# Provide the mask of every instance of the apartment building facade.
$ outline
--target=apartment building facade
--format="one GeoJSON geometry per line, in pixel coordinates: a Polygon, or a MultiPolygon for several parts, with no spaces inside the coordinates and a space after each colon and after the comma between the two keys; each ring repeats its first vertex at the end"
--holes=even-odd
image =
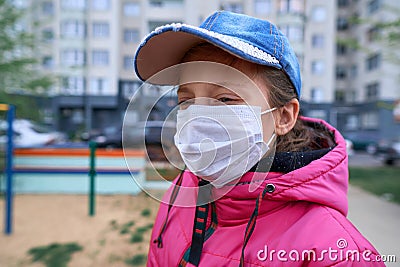
{"type": "MultiPolygon", "coordinates": [[[[100,128],[107,124],[121,120],[128,100],[141,84],[133,72],[134,53],[142,38],[150,31],[158,26],[173,22],[180,22],[197,25],[213,11],[222,9],[247,14],[272,21],[287,35],[299,59],[303,77],[302,101],[304,102],[304,114],[323,118],[345,131],[378,130],[383,122],[392,130],[399,125],[390,125],[390,104],[400,98],[399,75],[399,66],[389,60],[384,52],[388,50],[385,46],[371,37],[375,33],[369,18],[378,21],[396,18],[387,5],[399,6],[400,1],[379,0],[229,0],[203,1],[197,0],[20,0],[16,2],[29,2],[35,19],[40,23],[34,29],[41,38],[41,48],[38,52],[44,70],[57,77],[57,82],[50,92],[54,97],[52,109],[58,129],[69,128],[76,130],[77,125],[85,124],[87,129],[100,128]],[[364,23],[356,24],[352,23],[353,18],[367,19],[364,23]],[[350,41],[359,42],[361,49],[353,49],[350,41]]],[[[142,92],[143,106],[150,105],[157,96],[157,90],[151,88],[142,92]]]]}

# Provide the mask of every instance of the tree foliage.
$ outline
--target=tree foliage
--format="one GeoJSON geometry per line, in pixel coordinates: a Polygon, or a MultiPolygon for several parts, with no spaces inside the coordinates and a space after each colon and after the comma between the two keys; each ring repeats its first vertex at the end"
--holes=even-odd
{"type": "Polygon", "coordinates": [[[0,102],[17,105],[17,115],[25,117],[32,117],[32,112],[37,112],[32,101],[26,102],[16,98],[16,94],[37,94],[43,92],[53,84],[52,78],[41,74],[38,68],[38,60],[35,56],[38,42],[34,34],[20,25],[29,23],[24,19],[27,11],[21,8],[17,8],[10,0],[0,0],[0,102]]]}
{"type": "MultiPolygon", "coordinates": [[[[382,49],[382,51],[386,59],[396,64],[400,65],[400,9],[393,6],[387,6],[385,5],[380,8],[385,12],[386,16],[360,18],[359,16],[354,16],[350,18],[349,23],[352,25],[366,25],[369,29],[369,41],[379,45],[382,49]]],[[[339,39],[337,42],[350,48],[364,52],[368,54],[373,52],[368,45],[363,43],[355,38],[347,38],[343,39],[339,39]]]]}

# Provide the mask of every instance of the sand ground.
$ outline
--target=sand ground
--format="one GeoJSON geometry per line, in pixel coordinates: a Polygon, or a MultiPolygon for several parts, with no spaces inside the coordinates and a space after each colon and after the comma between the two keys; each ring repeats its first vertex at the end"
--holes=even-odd
{"type": "MultiPolygon", "coordinates": [[[[142,193],[136,196],[128,195],[96,196],[96,214],[92,217],[88,216],[88,197],[83,195],[15,195],[14,200],[14,211],[13,232],[10,236],[0,233],[0,266],[12,267],[17,266],[44,266],[40,263],[31,263],[31,256],[27,253],[30,248],[47,245],[55,242],[60,243],[76,242],[83,247],[82,251],[74,253],[68,266],[126,266],[125,260],[139,254],[147,255],[148,245],[150,237],[151,229],[145,231],[143,241],[139,243],[130,243],[130,233],[120,234],[120,226],[130,221],[135,222],[129,231],[134,232],[135,228],[148,225],[154,222],[159,203],[142,193]],[[150,209],[150,216],[144,216],[140,213],[146,209],[150,209]]],[[[0,201],[0,225],[4,233],[4,197],[0,201]]],[[[155,193],[163,195],[161,191],[155,193]]]]}

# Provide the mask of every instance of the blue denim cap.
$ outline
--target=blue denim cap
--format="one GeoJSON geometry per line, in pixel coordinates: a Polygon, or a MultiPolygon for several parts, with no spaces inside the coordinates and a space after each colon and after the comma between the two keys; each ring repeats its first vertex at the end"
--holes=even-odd
{"type": "Polygon", "coordinates": [[[137,75],[141,80],[145,81],[158,72],[166,68],[180,63],[183,57],[189,49],[198,44],[206,41],[242,59],[262,65],[274,67],[278,69],[282,69],[288,76],[295,88],[298,98],[300,98],[301,88],[301,81],[300,68],[295,54],[289,43],[288,39],[279,31],[275,25],[268,21],[240,14],[224,11],[218,11],[209,16],[199,27],[178,23],[169,24],[157,28],[148,35],[144,39],[136,52],[134,63],[135,70],[137,75]]]}

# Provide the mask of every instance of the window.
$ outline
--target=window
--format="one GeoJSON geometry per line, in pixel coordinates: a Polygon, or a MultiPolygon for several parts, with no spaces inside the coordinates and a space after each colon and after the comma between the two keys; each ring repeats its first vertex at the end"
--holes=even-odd
{"type": "Polygon", "coordinates": [[[86,0],[61,0],[61,7],[64,9],[80,10],[84,10],[86,7],[86,0]]]}
{"type": "Polygon", "coordinates": [[[122,92],[122,95],[127,99],[131,99],[131,98],[134,94],[139,88],[140,86],[140,82],[134,81],[121,81],[120,84],[122,92]]]}
{"type": "Polygon", "coordinates": [[[125,16],[132,17],[139,16],[140,14],[140,4],[137,2],[125,2],[123,6],[123,13],[125,16]]]}
{"type": "Polygon", "coordinates": [[[124,32],[124,42],[127,43],[135,43],[140,41],[139,30],[135,29],[125,29],[124,32]]]}
{"type": "Polygon", "coordinates": [[[124,69],[127,70],[133,70],[133,66],[134,58],[131,56],[125,56],[123,61],[124,69]]]}
{"type": "Polygon", "coordinates": [[[272,11],[272,1],[270,0],[255,0],[254,5],[254,10],[255,14],[260,15],[267,15],[271,13],[272,11]]]}
{"type": "Polygon", "coordinates": [[[303,30],[302,26],[296,25],[282,25],[279,27],[283,34],[286,35],[291,42],[299,42],[303,41],[303,30]]]}
{"type": "Polygon", "coordinates": [[[377,100],[379,96],[379,88],[380,86],[378,82],[373,82],[375,83],[371,83],[366,86],[366,100],[377,100]]]}
{"type": "Polygon", "coordinates": [[[98,95],[105,94],[108,90],[109,84],[107,79],[103,78],[92,78],[90,82],[90,93],[93,94],[98,95]]]}
{"type": "Polygon", "coordinates": [[[340,66],[336,66],[336,79],[341,80],[348,78],[347,77],[347,70],[345,66],[338,65],[340,66]]]}
{"type": "Polygon", "coordinates": [[[109,37],[109,24],[106,22],[94,22],[92,26],[92,36],[95,38],[104,38],[109,37]]]}
{"type": "Polygon", "coordinates": [[[303,1],[297,0],[280,0],[279,5],[279,9],[280,13],[302,13],[304,12],[304,8],[303,1]]]}
{"type": "Polygon", "coordinates": [[[85,37],[85,25],[83,21],[75,20],[66,20],[61,23],[61,36],[64,37],[76,37],[74,38],[81,37],[85,37]]]}
{"type": "Polygon", "coordinates": [[[317,22],[322,22],[326,20],[327,16],[326,8],[323,6],[314,6],[312,10],[312,16],[311,14],[312,20],[312,21],[317,22]]]}
{"type": "Polygon", "coordinates": [[[84,93],[85,89],[85,81],[84,77],[72,76],[70,77],[63,77],[62,80],[62,89],[64,93],[69,94],[77,95],[81,95],[84,93]]]}
{"type": "Polygon", "coordinates": [[[381,58],[380,54],[375,54],[373,55],[372,55],[366,59],[366,69],[369,71],[375,70],[375,69],[379,68],[380,64],[381,58]]]}
{"type": "Polygon", "coordinates": [[[151,7],[162,7],[163,5],[163,1],[159,0],[151,0],[149,4],[150,4],[151,7]]]}
{"type": "Polygon", "coordinates": [[[336,46],[336,51],[338,55],[346,55],[347,53],[347,45],[341,43],[337,43],[336,46]]]}
{"type": "Polygon", "coordinates": [[[42,37],[44,42],[52,42],[54,39],[54,33],[52,29],[43,29],[42,33],[42,37]]]}
{"type": "Polygon", "coordinates": [[[183,7],[183,0],[150,0],[149,4],[150,4],[151,7],[155,7],[170,8],[179,8],[183,7]]]}
{"type": "Polygon", "coordinates": [[[43,68],[47,69],[51,69],[54,65],[54,62],[53,57],[49,56],[45,56],[42,61],[42,64],[43,68]]]}
{"type": "Polygon", "coordinates": [[[312,73],[317,75],[319,74],[323,74],[325,70],[325,65],[324,61],[320,60],[316,60],[312,62],[312,73]]]}
{"type": "Polygon", "coordinates": [[[347,0],[338,0],[338,7],[343,8],[343,7],[347,7],[349,5],[349,1],[347,0]]]}
{"type": "Polygon", "coordinates": [[[336,90],[335,93],[335,101],[338,102],[345,102],[345,91],[343,90],[336,90]]]}
{"type": "Polygon", "coordinates": [[[380,9],[381,5],[381,1],[379,0],[372,0],[368,2],[367,7],[368,13],[369,15],[374,13],[378,10],[380,9]]]}
{"type": "Polygon", "coordinates": [[[149,29],[149,31],[152,31],[158,27],[168,24],[170,24],[173,22],[169,21],[149,21],[148,25],[149,29]]]}
{"type": "Polygon", "coordinates": [[[85,55],[84,51],[76,49],[68,49],[61,52],[61,63],[67,66],[83,66],[85,63],[85,55]]]}
{"type": "Polygon", "coordinates": [[[108,10],[110,7],[110,0],[91,0],[91,6],[93,10],[96,10],[101,11],[108,10]]]}
{"type": "Polygon", "coordinates": [[[46,2],[42,2],[41,7],[42,5],[42,13],[46,15],[53,15],[54,13],[54,6],[53,2],[47,1],[46,2]]]}
{"type": "Polygon", "coordinates": [[[347,30],[349,28],[349,24],[347,18],[342,17],[338,17],[337,22],[337,30],[340,31],[347,30]]]}
{"type": "Polygon", "coordinates": [[[374,28],[370,28],[367,32],[367,40],[370,42],[375,41],[379,38],[380,32],[380,30],[376,27],[372,27],[374,28]]]}
{"type": "Polygon", "coordinates": [[[92,64],[96,66],[107,66],[109,63],[109,52],[105,50],[96,50],[92,51],[92,64]]]}
{"type": "Polygon", "coordinates": [[[314,34],[312,37],[312,47],[315,48],[323,48],[324,46],[324,35],[320,34],[314,34]]]}
{"type": "Polygon", "coordinates": [[[310,110],[307,112],[307,116],[309,117],[316,118],[324,120],[327,120],[328,116],[327,112],[326,110],[316,109],[314,110],[310,110]]]}
{"type": "Polygon", "coordinates": [[[356,100],[356,90],[352,89],[348,90],[347,91],[346,98],[346,102],[353,102],[353,104],[356,100]]]}
{"type": "Polygon", "coordinates": [[[346,119],[345,129],[348,130],[357,130],[359,127],[359,118],[358,116],[353,114],[349,114],[346,119]]]}
{"type": "Polygon", "coordinates": [[[315,103],[318,103],[323,102],[323,89],[321,88],[312,88],[311,91],[311,101],[315,103]]]}
{"type": "Polygon", "coordinates": [[[243,10],[243,5],[240,3],[223,3],[221,7],[222,10],[228,11],[236,13],[243,13],[244,9],[243,10]]]}
{"type": "Polygon", "coordinates": [[[369,112],[362,114],[361,120],[362,126],[362,128],[367,129],[377,129],[379,125],[378,119],[379,117],[377,113],[378,112],[369,112]]]}
{"type": "Polygon", "coordinates": [[[358,74],[358,69],[357,65],[352,65],[350,68],[350,75],[349,73],[350,78],[355,78],[358,74]]]}

